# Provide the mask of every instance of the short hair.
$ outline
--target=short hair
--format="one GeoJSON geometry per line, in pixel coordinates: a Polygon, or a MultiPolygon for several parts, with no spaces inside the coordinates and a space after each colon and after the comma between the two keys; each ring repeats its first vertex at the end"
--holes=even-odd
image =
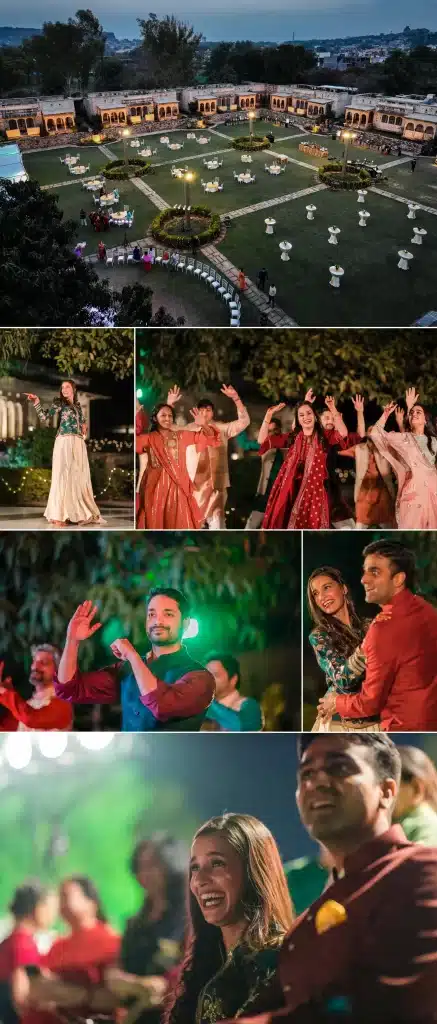
{"type": "Polygon", "coordinates": [[[56,670],[58,669],[61,657],[61,653],[59,649],[55,646],[47,643],[41,643],[43,644],[31,645],[31,651],[32,659],[40,651],[52,654],[52,656],[56,670]]]}
{"type": "Polygon", "coordinates": [[[373,554],[379,555],[388,559],[394,571],[393,575],[399,572],[405,573],[405,584],[408,589],[413,590],[416,588],[416,563],[414,553],[400,542],[395,540],[385,539],[381,539],[371,543],[364,548],[363,557],[373,554]]]}
{"type": "Polygon", "coordinates": [[[213,412],[215,416],[215,408],[214,404],[211,399],[203,398],[197,404],[197,408],[199,409],[203,409],[210,408],[214,411],[213,412]]]}
{"type": "Polygon", "coordinates": [[[270,421],[270,423],[272,423],[280,428],[282,428],[282,422],[280,418],[278,417],[272,417],[270,421]]]}
{"type": "Polygon", "coordinates": [[[239,688],[241,681],[241,673],[239,661],[232,655],[225,652],[217,651],[213,651],[208,654],[205,660],[205,665],[212,661],[217,661],[221,663],[230,678],[237,674],[237,688],[239,688]]]}
{"type": "Polygon", "coordinates": [[[190,613],[189,604],[188,600],[182,592],[174,588],[156,587],[151,590],[148,595],[146,601],[146,605],[147,609],[153,597],[161,596],[165,596],[175,601],[178,605],[183,619],[188,618],[190,613]]]}
{"type": "Polygon", "coordinates": [[[44,901],[48,894],[48,889],[41,885],[40,881],[30,881],[23,884],[16,889],[9,907],[11,914],[15,917],[19,919],[25,918],[33,915],[39,903],[44,901]]]}
{"type": "MultiPolygon", "coordinates": [[[[348,733],[346,737],[349,743],[365,747],[371,754],[372,765],[379,783],[389,778],[394,779],[399,787],[401,776],[401,757],[398,749],[389,736],[383,733],[348,733]]],[[[298,742],[298,759],[300,763],[305,753],[313,742],[317,741],[317,735],[309,733],[300,735],[298,742]]]]}

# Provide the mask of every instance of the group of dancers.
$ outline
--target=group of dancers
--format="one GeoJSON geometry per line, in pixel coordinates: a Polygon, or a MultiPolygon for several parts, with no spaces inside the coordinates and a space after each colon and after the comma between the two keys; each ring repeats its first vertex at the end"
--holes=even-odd
{"type": "Polygon", "coordinates": [[[298,752],[297,805],[302,824],[320,850],[320,866],[315,860],[311,890],[299,891],[298,861],[284,867],[274,835],[260,819],[244,813],[221,813],[198,828],[192,840],[188,872],[174,842],[166,838],[142,840],[135,849],[129,867],[144,896],[138,913],[128,921],[122,938],[108,923],[98,890],[90,878],[77,874],[64,878],[57,893],[32,882],[18,887],[11,904],[12,930],[0,945],[0,1018],[3,1024],[62,1024],[66,1021],[125,1020],[132,1024],[215,1024],[238,1019],[243,1024],[321,1024],[325,1023],[436,1024],[437,847],[432,842],[437,833],[437,789],[435,768],[420,748],[399,748],[385,735],[301,736],[298,752]],[[47,937],[59,913],[65,926],[63,935],[47,937]],[[37,943],[42,930],[46,934],[46,951],[42,953],[37,943]]]}
{"type": "MultiPolygon", "coordinates": [[[[246,529],[367,529],[372,528],[437,529],[437,435],[430,416],[414,388],[408,388],[404,404],[388,403],[376,423],[366,423],[364,399],[360,394],[351,399],[356,412],[356,431],[349,431],[332,395],[327,397],[320,412],[315,407],[316,397],[310,388],[295,410],[293,428],[284,432],[280,415],[287,406],[282,402],[268,409],[258,435],[259,453],[262,463],[254,508],[246,522],[246,529]],[[353,460],[355,467],[354,508],[350,507],[342,491],[341,473],[348,468],[348,460],[353,460]],[[387,429],[393,414],[397,429],[387,429]]],[[[212,401],[203,398],[191,412],[194,422],[182,428],[176,425],[174,408],[182,396],[178,386],[169,391],[166,403],[160,403],[153,412],[147,432],[143,429],[141,409],[137,421],[137,451],[140,457],[137,526],[146,529],[224,528],[229,477],[227,445],[229,440],[246,430],[250,423],[249,414],[234,388],[223,386],[222,392],[236,402],[237,419],[228,423],[217,422],[212,401]]]]}
{"type": "Polygon", "coordinates": [[[86,443],[87,426],[74,381],[66,380],[61,383],[59,395],[48,408],[44,410],[37,394],[26,393],[27,400],[33,403],[39,420],[45,426],[50,425],[52,418],[57,417],[57,432],[53,450],[52,462],[51,485],[44,516],[54,527],[61,528],[69,524],[78,526],[105,525],[105,521],[102,517],[95,501],[92,487],[86,443]]]}
{"type": "Polygon", "coordinates": [[[437,610],[417,593],[417,576],[414,553],[402,544],[392,539],[380,539],[364,548],[362,581],[366,602],[382,610],[375,616],[362,616],[357,612],[347,583],[339,570],[331,566],[319,566],[310,574],[307,585],[308,609],[314,625],[309,640],[328,686],[327,692],[319,701],[317,718],[312,731],[388,731],[392,732],[437,731],[437,610]]]}

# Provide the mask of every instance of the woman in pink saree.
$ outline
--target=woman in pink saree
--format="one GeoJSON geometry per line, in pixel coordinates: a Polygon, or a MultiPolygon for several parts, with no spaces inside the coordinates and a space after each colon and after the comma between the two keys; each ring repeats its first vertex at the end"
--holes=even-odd
{"type": "Polygon", "coordinates": [[[419,396],[413,387],[406,391],[407,421],[405,426],[403,410],[392,402],[386,406],[381,417],[370,432],[372,440],[380,453],[385,457],[392,467],[397,477],[398,489],[396,504],[396,517],[398,528],[405,530],[437,529],[437,437],[429,417],[422,405],[418,404],[419,396]],[[385,431],[385,425],[389,417],[395,410],[400,432],[385,431]]]}
{"type": "Polygon", "coordinates": [[[271,491],[262,525],[262,529],[328,529],[330,525],[327,458],[329,447],[334,446],[346,447],[348,442],[348,431],[333,399],[328,397],[325,402],[333,418],[334,427],[328,431],[322,428],[313,410],[310,399],[302,402],[297,406],[297,426],[290,434],[268,435],[268,426],[272,417],[283,408],[284,403],[268,410],[258,437],[261,455],[272,447],[289,449],[284,462],[271,491]]]}
{"type": "Polygon", "coordinates": [[[141,480],[138,497],[137,527],[141,529],[167,530],[198,529],[202,524],[202,516],[193,494],[193,486],[188,473],[186,455],[189,445],[195,445],[199,452],[209,446],[217,447],[221,444],[219,432],[213,426],[206,426],[203,410],[192,409],[192,414],[199,429],[195,432],[174,428],[174,413],[172,407],[164,403],[155,409],[151,418],[150,432],[137,435],[136,450],[138,454],[147,453],[148,463],[141,480]]]}

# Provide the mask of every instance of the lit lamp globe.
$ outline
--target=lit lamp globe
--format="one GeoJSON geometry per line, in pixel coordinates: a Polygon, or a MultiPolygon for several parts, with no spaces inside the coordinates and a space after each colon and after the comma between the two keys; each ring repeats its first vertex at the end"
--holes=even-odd
{"type": "Polygon", "coordinates": [[[250,127],[250,136],[252,139],[253,135],[253,124],[254,120],[256,117],[256,113],[253,111],[249,111],[248,114],[249,123],[250,127]]]}

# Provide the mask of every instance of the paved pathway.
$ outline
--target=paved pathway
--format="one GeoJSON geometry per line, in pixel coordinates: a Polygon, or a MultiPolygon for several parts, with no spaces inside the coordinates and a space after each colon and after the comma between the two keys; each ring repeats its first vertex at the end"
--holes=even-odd
{"type": "Polygon", "coordinates": [[[421,203],[417,203],[415,199],[404,197],[386,190],[381,189],[373,185],[369,190],[392,200],[408,205],[413,203],[426,212],[437,216],[437,208],[427,206],[421,203]]]}
{"type": "Polygon", "coordinates": [[[156,207],[161,210],[168,209],[169,204],[160,197],[158,193],[151,188],[142,178],[133,177],[130,180],[139,190],[143,192],[156,207]]]}
{"type": "Polygon", "coordinates": [[[384,163],[378,165],[381,169],[385,170],[411,161],[411,157],[402,157],[392,161],[384,163]]]}
{"type": "Polygon", "coordinates": [[[108,160],[112,160],[117,159],[116,154],[106,145],[101,144],[103,145],[98,145],[98,148],[108,160]]]}
{"type": "MultiPolygon", "coordinates": [[[[292,327],[297,326],[296,322],[290,317],[278,306],[272,307],[268,305],[267,297],[262,291],[258,289],[250,279],[246,276],[247,288],[243,296],[256,306],[260,314],[265,314],[272,325],[276,327],[292,327]]],[[[238,281],[238,269],[213,245],[208,245],[203,248],[202,252],[207,259],[211,263],[237,287],[238,281]]]]}
{"type": "Polygon", "coordinates": [[[267,209],[271,207],[309,195],[327,188],[327,186],[321,183],[320,184],[288,194],[257,203],[251,206],[241,208],[221,215],[222,220],[227,217],[234,219],[260,210],[267,209]]]}

